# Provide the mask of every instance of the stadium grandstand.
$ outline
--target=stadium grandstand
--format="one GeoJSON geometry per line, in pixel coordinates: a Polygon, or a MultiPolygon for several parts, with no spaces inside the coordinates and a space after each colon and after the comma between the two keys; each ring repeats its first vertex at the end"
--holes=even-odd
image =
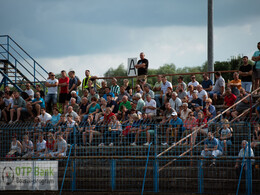
{"type": "Polygon", "coordinates": [[[247,64],[248,56],[243,57],[244,66],[238,70],[212,72],[158,75],[147,75],[158,79],[156,83],[149,83],[146,77],[138,76],[135,84],[129,85],[130,77],[123,76],[99,78],[91,74],[91,70],[85,70],[86,78],[79,78],[76,71],[60,70],[59,77],[39,64],[16,42],[10,36],[0,36],[0,72],[2,76],[0,100],[1,115],[0,122],[0,149],[1,153],[0,170],[0,193],[30,190],[51,193],[81,193],[106,194],[110,193],[123,194],[221,194],[260,194],[260,128],[259,124],[260,100],[260,88],[250,88],[258,80],[253,67],[247,64]],[[234,74],[228,81],[223,78],[225,74],[234,74]],[[169,76],[178,78],[178,83],[172,83],[169,76]],[[196,81],[196,75],[203,75],[203,81],[196,81]],[[210,81],[210,74],[215,74],[215,81],[210,81]],[[183,75],[190,75],[190,80],[183,79],[183,75]],[[123,81],[123,85],[118,86],[119,80],[123,81]]]}

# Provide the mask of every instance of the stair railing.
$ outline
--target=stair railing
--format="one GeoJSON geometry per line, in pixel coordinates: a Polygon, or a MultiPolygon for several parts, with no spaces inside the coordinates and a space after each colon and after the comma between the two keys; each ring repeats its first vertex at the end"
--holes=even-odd
{"type": "Polygon", "coordinates": [[[32,75],[34,82],[33,81],[34,84],[40,80],[46,80],[45,76],[42,75],[46,74],[46,76],[48,72],[30,55],[15,41],[8,35],[0,35],[0,40],[2,39],[6,40],[4,42],[0,42],[0,44],[4,50],[4,52],[1,52],[2,56],[4,56],[6,60],[10,61],[12,64],[10,57],[10,53],[16,59],[20,58],[26,63],[21,63],[21,60],[16,60],[18,61],[25,66],[27,66],[27,65],[32,68],[32,71],[26,70],[25,69],[26,73],[30,73],[30,75],[32,75]],[[29,60],[32,60],[32,63],[29,62],[29,60]],[[2,55],[5,53],[7,55],[2,55]]]}
{"type": "MultiPolygon", "coordinates": [[[[156,156],[156,158],[158,158],[178,145],[188,138],[192,136],[193,134],[197,133],[200,129],[204,128],[207,124],[209,124],[218,118],[231,109],[237,105],[241,102],[249,97],[252,97],[252,93],[253,94],[260,90],[260,86],[259,88],[255,90],[251,93],[247,95],[233,105],[228,108],[222,112],[206,123],[198,128],[194,131],[171,146],[156,156]]],[[[184,156],[186,154],[194,148],[198,146],[206,140],[206,138],[202,140],[202,141],[197,144],[193,146],[193,144],[191,147],[181,154],[175,159],[174,159],[158,170],[160,171],[162,170],[171,164],[175,161],[180,157],[184,156]]],[[[244,112],[247,111],[246,109],[244,112]]],[[[253,107],[249,108],[252,109],[252,108],[253,107]]],[[[243,116],[242,114],[241,116],[243,116]]]]}

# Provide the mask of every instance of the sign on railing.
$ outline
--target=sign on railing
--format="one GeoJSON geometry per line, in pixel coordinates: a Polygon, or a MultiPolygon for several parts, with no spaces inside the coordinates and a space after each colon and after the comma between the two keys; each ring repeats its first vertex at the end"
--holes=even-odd
{"type": "Polygon", "coordinates": [[[0,162],[0,190],[50,190],[55,191],[53,190],[58,190],[58,161],[14,161],[12,162],[8,161],[0,162]]]}

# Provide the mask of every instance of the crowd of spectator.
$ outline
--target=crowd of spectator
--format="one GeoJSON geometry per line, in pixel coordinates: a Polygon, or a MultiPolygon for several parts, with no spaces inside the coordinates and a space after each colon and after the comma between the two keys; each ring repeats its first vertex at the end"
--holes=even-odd
{"type": "MultiPolygon", "coordinates": [[[[12,92],[7,85],[0,103],[3,119],[6,123],[13,124],[18,122],[27,114],[34,122],[32,135],[37,134],[39,138],[30,141],[28,135],[24,135],[22,144],[13,136],[12,147],[19,147],[19,154],[43,156],[49,157],[55,155],[61,156],[66,152],[67,144],[74,137],[73,132],[76,128],[78,144],[91,145],[93,140],[93,136],[101,135],[99,146],[118,144],[116,140],[120,140],[125,136],[131,146],[139,145],[140,135],[144,134],[146,138],[145,146],[149,145],[155,124],[159,125],[158,133],[164,136],[161,145],[168,146],[172,138],[174,144],[187,135],[198,129],[191,138],[183,141],[182,145],[195,144],[197,140],[197,133],[211,139],[212,135],[208,128],[210,123],[215,122],[214,118],[217,114],[216,103],[222,101],[223,105],[223,111],[251,93],[253,68],[248,62],[248,56],[243,56],[243,64],[238,71],[234,73],[233,80],[226,82],[220,72],[215,73],[215,86],[207,73],[203,73],[203,80],[200,84],[196,79],[196,75],[190,76],[190,81],[187,85],[182,76],[179,76],[177,85],[173,85],[165,75],[157,75],[157,83],[147,83],[147,76],[148,60],[144,58],[144,54],[140,53],[140,59],[136,67],[138,71],[138,81],[134,88],[130,88],[128,79],[123,79],[123,85],[119,86],[117,79],[113,78],[110,87],[104,79],[99,87],[95,76],[91,76],[89,69],[85,71],[85,77],[82,81],[76,76],[75,71],[69,71],[68,76],[65,70],[61,70],[61,76],[58,80],[53,72],[49,73],[45,85],[47,91],[46,95],[39,84],[34,91],[29,83],[26,83],[26,90],[20,93],[16,91],[12,92]],[[57,142],[58,153],[54,153],[54,144],[50,144],[43,139],[47,134],[51,141],[57,142]],[[33,144],[36,144],[36,152],[33,153],[33,144]],[[80,98],[79,91],[80,86],[82,90],[82,95],[80,98]]],[[[234,119],[246,109],[250,107],[250,97],[247,97],[228,112],[221,117],[225,121],[219,137],[219,147],[222,147],[221,152],[214,152],[214,156],[224,153],[225,154],[229,145],[231,145],[232,130],[228,127],[228,121],[234,119]]],[[[260,138],[258,130],[255,137],[254,148],[258,145],[260,138]]],[[[260,59],[256,57],[251,59],[258,63],[260,59]]],[[[258,106],[257,110],[258,116],[260,108],[258,106]]],[[[205,150],[202,155],[208,155],[205,150]]]]}

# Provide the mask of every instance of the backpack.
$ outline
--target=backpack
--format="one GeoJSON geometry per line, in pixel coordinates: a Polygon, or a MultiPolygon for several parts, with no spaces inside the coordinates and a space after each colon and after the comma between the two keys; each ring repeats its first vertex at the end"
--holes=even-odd
{"type": "Polygon", "coordinates": [[[77,80],[77,86],[80,86],[82,82],[81,81],[77,76],[75,76],[77,80]]]}

